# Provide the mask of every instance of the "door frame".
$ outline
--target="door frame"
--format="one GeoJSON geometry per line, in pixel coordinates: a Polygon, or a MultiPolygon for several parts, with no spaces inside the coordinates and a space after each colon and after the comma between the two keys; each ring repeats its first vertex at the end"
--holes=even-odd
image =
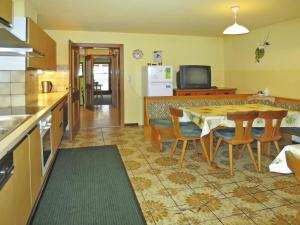
{"type": "Polygon", "coordinates": [[[118,48],[120,52],[120,70],[119,74],[120,78],[120,91],[119,89],[120,97],[119,118],[120,123],[120,127],[124,127],[124,45],[122,44],[107,44],[89,43],[76,43],[79,47],[86,48],[118,48]]]}
{"type": "Polygon", "coordinates": [[[75,73],[79,68],[80,59],[76,59],[79,61],[77,62],[73,54],[73,50],[76,49],[78,50],[78,55],[79,57],[79,46],[75,43],[70,40],[69,40],[68,44],[69,48],[69,85],[68,106],[68,112],[69,134],[69,139],[72,141],[76,135],[80,127],[80,89],[79,78],[75,73]],[[77,82],[77,87],[74,87],[74,78],[78,79],[77,82]],[[77,102],[75,106],[76,108],[74,111],[74,102],[77,102]],[[77,119],[75,125],[74,122],[74,118],[77,119]],[[79,90],[75,89],[78,88],[79,90]],[[78,108],[77,106],[78,103],[78,108]]]}

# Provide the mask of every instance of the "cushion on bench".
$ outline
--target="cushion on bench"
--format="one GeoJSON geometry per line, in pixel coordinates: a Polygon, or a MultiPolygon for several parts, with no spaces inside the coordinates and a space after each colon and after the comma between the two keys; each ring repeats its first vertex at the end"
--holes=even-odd
{"type": "Polygon", "coordinates": [[[279,130],[283,133],[285,133],[293,135],[300,136],[300,127],[284,127],[279,130]]]}
{"type": "MultiPolygon", "coordinates": [[[[194,122],[188,121],[190,122],[180,122],[180,129],[182,133],[183,136],[187,136],[189,137],[194,136],[198,136],[200,137],[202,131],[194,122]]],[[[173,127],[172,120],[166,119],[150,119],[150,124],[156,127],[157,128],[171,128],[173,127]]]]}
{"type": "Polygon", "coordinates": [[[150,119],[149,121],[150,125],[152,125],[158,128],[171,128],[173,127],[172,120],[168,119],[150,119]]]}
{"type": "Polygon", "coordinates": [[[198,128],[200,127],[198,126],[193,122],[180,122],[180,130],[183,136],[188,137],[200,137],[202,132],[202,129],[198,128]]]}
{"type": "Polygon", "coordinates": [[[235,128],[227,128],[223,129],[217,129],[215,132],[215,136],[219,138],[221,137],[222,138],[226,140],[229,140],[233,138],[235,134],[235,128]]]}

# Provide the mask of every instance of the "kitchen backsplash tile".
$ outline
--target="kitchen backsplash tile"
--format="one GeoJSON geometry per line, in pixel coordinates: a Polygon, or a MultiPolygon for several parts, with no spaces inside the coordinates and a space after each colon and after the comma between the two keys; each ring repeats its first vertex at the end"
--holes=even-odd
{"type": "Polygon", "coordinates": [[[25,82],[25,71],[11,71],[11,82],[25,82]]]}
{"type": "Polygon", "coordinates": [[[11,90],[10,83],[8,83],[0,82],[0,95],[9,95],[11,94],[11,90]]]}
{"type": "Polygon", "coordinates": [[[21,94],[25,95],[25,84],[24,82],[22,83],[13,83],[9,84],[11,85],[11,92],[10,92],[12,95],[17,94],[21,94]]]}
{"type": "Polygon", "coordinates": [[[8,107],[12,106],[11,105],[11,96],[9,95],[0,95],[0,99],[1,105],[0,103],[1,108],[8,107]]]}
{"type": "Polygon", "coordinates": [[[25,104],[25,95],[11,95],[11,106],[24,106],[25,104]]]}
{"type": "Polygon", "coordinates": [[[10,72],[12,71],[0,71],[0,82],[10,82],[11,78],[11,73],[10,72]]]}
{"type": "Polygon", "coordinates": [[[24,106],[25,104],[25,71],[0,71],[0,108],[15,106],[24,106]]]}

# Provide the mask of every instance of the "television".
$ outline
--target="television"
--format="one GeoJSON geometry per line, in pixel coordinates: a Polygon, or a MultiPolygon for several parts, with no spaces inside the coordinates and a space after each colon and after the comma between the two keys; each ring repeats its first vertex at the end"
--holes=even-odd
{"type": "Polygon", "coordinates": [[[177,73],[177,88],[180,89],[192,89],[211,88],[211,68],[210,66],[202,65],[181,65],[178,72],[177,73]]]}

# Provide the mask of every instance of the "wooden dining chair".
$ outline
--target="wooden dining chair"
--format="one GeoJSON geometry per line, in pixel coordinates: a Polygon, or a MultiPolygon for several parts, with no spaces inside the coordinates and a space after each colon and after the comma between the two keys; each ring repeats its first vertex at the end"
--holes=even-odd
{"type": "MultiPolygon", "coordinates": [[[[268,144],[267,153],[269,157],[271,152],[270,144],[273,142],[277,151],[277,155],[281,152],[278,142],[281,139],[280,128],[282,120],[287,114],[288,110],[281,110],[279,111],[263,111],[259,112],[258,117],[259,118],[264,119],[266,125],[262,128],[253,128],[252,133],[252,134],[257,142],[258,169],[261,171],[261,151],[262,143],[266,143],[268,144]],[[273,125],[273,120],[277,120],[276,121],[273,125]]],[[[243,153],[243,151],[241,151],[241,156],[243,153]]]]}
{"type": "Polygon", "coordinates": [[[258,116],[258,111],[249,111],[245,112],[237,112],[227,113],[227,119],[235,121],[235,128],[231,128],[219,129],[215,130],[215,135],[218,139],[214,153],[214,160],[221,144],[223,141],[229,145],[228,150],[229,148],[229,159],[230,175],[234,175],[233,168],[233,146],[243,145],[247,146],[247,148],[252,159],[255,168],[258,172],[258,169],[254,155],[250,144],[254,141],[254,139],[251,132],[254,119],[258,116]],[[245,122],[246,126],[244,127],[245,122]]]}
{"type": "Polygon", "coordinates": [[[189,141],[192,141],[193,143],[195,154],[195,158],[198,158],[198,153],[197,142],[199,139],[202,147],[202,151],[204,154],[206,158],[209,165],[211,165],[210,159],[209,159],[207,151],[205,147],[203,147],[204,145],[203,141],[201,137],[202,130],[194,123],[192,122],[179,122],[179,118],[183,116],[183,112],[182,110],[170,107],[169,109],[171,114],[173,126],[173,130],[175,138],[176,138],[171,150],[170,154],[170,158],[173,158],[173,156],[176,150],[179,141],[183,141],[182,148],[180,159],[180,164],[181,168],[183,165],[183,161],[185,156],[187,145],[189,141]]]}

